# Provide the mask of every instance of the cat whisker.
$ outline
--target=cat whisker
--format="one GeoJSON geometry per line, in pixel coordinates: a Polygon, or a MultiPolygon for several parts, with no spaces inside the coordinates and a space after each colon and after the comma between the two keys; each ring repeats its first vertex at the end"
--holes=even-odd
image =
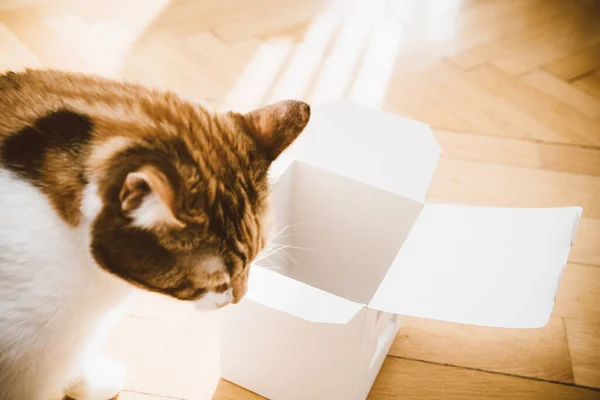
{"type": "Polygon", "coordinates": [[[291,245],[288,245],[287,248],[300,250],[307,251],[315,251],[313,252],[320,251],[317,249],[304,247],[291,245]]]}
{"type": "Polygon", "coordinates": [[[282,251],[284,250],[280,251],[273,255],[275,256],[281,260],[285,261],[289,261],[287,257],[288,255],[289,254],[284,251],[282,251]]]}
{"type": "Polygon", "coordinates": [[[280,230],[275,234],[273,236],[271,239],[271,241],[277,238],[288,229],[292,226],[290,225],[288,225],[286,226],[280,230]]]}
{"type": "Polygon", "coordinates": [[[272,257],[272,256],[277,254],[282,251],[289,246],[285,245],[273,245],[272,248],[264,256],[259,259],[261,260],[265,259],[268,257],[272,257]]]}
{"type": "Polygon", "coordinates": [[[284,251],[282,251],[282,257],[289,262],[291,262],[296,265],[300,265],[299,264],[294,257],[290,254],[284,251]]]}
{"type": "Polygon", "coordinates": [[[264,259],[271,256],[273,254],[278,250],[277,246],[282,246],[277,244],[271,243],[269,243],[265,249],[259,254],[255,261],[256,262],[264,259]]]}
{"type": "MultiPolygon", "coordinates": [[[[292,228],[300,226],[306,226],[311,224],[307,222],[308,223],[299,223],[288,225],[287,225],[280,230],[275,234],[273,236],[271,239],[271,241],[272,241],[277,238],[282,238],[282,236],[281,235],[289,229],[292,228]]],[[[283,237],[287,237],[290,235],[285,235],[287,236],[283,236],[283,237]]]]}
{"type": "Polygon", "coordinates": [[[275,255],[277,256],[284,261],[288,262],[292,262],[296,265],[299,265],[297,261],[294,259],[292,255],[285,251],[285,249],[293,247],[290,245],[282,245],[277,251],[272,253],[271,255],[275,255]]]}
{"type": "Polygon", "coordinates": [[[298,266],[298,263],[291,254],[285,251],[285,249],[291,249],[307,251],[317,251],[319,250],[295,245],[275,243],[274,240],[281,240],[289,237],[294,233],[292,232],[284,235],[285,232],[290,230],[290,228],[309,225],[309,223],[298,223],[296,224],[287,225],[280,229],[278,229],[266,246],[257,256],[253,262],[253,264],[259,263],[273,256],[277,256],[278,259],[287,262],[292,262],[298,266]]]}

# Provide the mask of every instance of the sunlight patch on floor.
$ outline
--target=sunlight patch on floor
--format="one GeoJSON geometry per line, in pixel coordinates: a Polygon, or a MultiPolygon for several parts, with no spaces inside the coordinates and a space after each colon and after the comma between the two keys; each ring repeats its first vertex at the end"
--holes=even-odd
{"type": "Polygon", "coordinates": [[[293,48],[292,40],[282,40],[267,42],[261,45],[257,50],[227,95],[220,109],[224,110],[231,109],[242,112],[250,110],[263,104],[262,102],[273,82],[281,70],[293,48]]]}
{"type": "Polygon", "coordinates": [[[380,24],[378,24],[371,35],[367,44],[362,63],[357,72],[349,96],[352,101],[371,107],[378,108],[383,105],[389,83],[392,77],[403,33],[401,27],[389,21],[384,21],[380,24]]]}
{"type": "MultiPolygon", "coordinates": [[[[169,4],[171,0],[134,0],[124,3],[105,2],[103,6],[109,8],[111,18],[93,23],[89,23],[76,14],[65,10],[46,17],[43,22],[55,31],[59,39],[65,43],[80,56],[85,63],[90,66],[90,72],[111,76],[117,75],[129,50],[136,41],[169,4]]],[[[92,3],[90,7],[98,7],[97,1],[92,3]]]]}
{"type": "Polygon", "coordinates": [[[303,42],[298,45],[290,61],[288,66],[275,86],[273,91],[267,103],[288,98],[295,98],[299,99],[303,98],[317,70],[334,35],[339,24],[339,20],[329,15],[321,14],[314,19],[304,35],[303,42]]]}

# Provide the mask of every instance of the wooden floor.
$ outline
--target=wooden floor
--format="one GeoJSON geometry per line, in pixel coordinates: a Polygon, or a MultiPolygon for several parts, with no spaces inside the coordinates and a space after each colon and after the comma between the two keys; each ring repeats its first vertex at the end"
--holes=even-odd
{"type": "MultiPolygon", "coordinates": [[[[409,318],[399,335],[369,397],[373,399],[600,399],[600,3],[582,0],[456,0],[332,1],[302,0],[112,0],[74,1],[0,0],[0,70],[42,66],[94,72],[174,89],[191,98],[205,100],[211,107],[234,107],[241,110],[284,97],[296,97],[315,102],[347,98],[429,123],[434,128],[443,151],[428,199],[456,203],[514,206],[584,206],[584,214],[560,288],[554,315],[545,329],[524,331],[481,328],[409,318]]],[[[157,389],[125,392],[124,400],[197,397],[157,389]]],[[[214,398],[244,400],[260,398],[226,382],[221,382],[214,398]]],[[[178,368],[147,361],[147,371],[166,371],[145,380],[173,379],[168,374],[178,368]]],[[[130,337],[143,344],[151,334],[130,337]]],[[[181,334],[179,327],[171,327],[169,333],[181,334]]]]}

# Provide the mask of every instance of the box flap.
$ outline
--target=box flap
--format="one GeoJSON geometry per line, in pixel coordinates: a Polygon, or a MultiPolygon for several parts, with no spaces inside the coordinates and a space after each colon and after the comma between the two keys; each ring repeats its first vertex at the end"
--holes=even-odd
{"type": "Polygon", "coordinates": [[[277,165],[289,163],[288,157],[369,185],[423,202],[440,153],[440,148],[428,126],[419,122],[376,110],[349,102],[341,102],[314,106],[311,113],[311,118],[304,131],[272,169],[272,171],[285,170],[277,165]]]}
{"type": "Polygon", "coordinates": [[[268,269],[253,265],[249,275],[248,290],[246,298],[279,311],[287,313],[312,322],[344,324],[349,322],[366,305],[353,302],[295,280],[268,269]]]}
{"type": "Polygon", "coordinates": [[[539,328],[546,324],[551,314],[560,277],[567,260],[576,226],[582,211],[579,207],[539,209],[512,209],[433,204],[426,205],[369,306],[379,310],[403,315],[484,326],[514,328],[539,328]]]}

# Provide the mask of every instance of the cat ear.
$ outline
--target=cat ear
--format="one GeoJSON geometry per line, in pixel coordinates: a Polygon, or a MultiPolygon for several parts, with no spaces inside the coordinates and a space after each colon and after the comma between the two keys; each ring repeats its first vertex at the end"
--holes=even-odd
{"type": "Polygon", "coordinates": [[[270,158],[274,160],[296,139],[306,126],[310,118],[310,106],[304,102],[298,101],[288,100],[275,103],[250,112],[244,115],[251,128],[251,133],[256,141],[262,145],[267,151],[270,158]]]}
{"type": "Polygon", "coordinates": [[[168,181],[165,175],[160,172],[157,168],[150,166],[145,166],[135,172],[132,172],[127,175],[123,183],[119,198],[122,210],[133,218],[133,224],[136,226],[149,229],[161,224],[182,227],[185,225],[175,217],[172,209],[174,201],[174,194],[172,186],[168,181]]]}

